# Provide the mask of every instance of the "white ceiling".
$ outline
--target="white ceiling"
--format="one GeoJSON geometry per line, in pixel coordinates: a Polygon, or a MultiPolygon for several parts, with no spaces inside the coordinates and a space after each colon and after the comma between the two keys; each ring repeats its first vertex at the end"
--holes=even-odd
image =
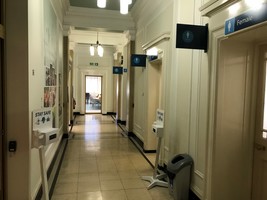
{"type": "MultiPolygon", "coordinates": [[[[65,0],[65,6],[66,10],[64,18],[64,26],[68,27],[68,33],[72,47],[75,47],[76,44],[95,44],[97,40],[97,33],[99,43],[104,46],[114,46],[115,49],[121,49],[127,42],[131,34],[134,33],[135,25],[130,12],[126,15],[120,14],[119,9],[119,0],[107,0],[107,6],[105,9],[97,8],[96,4],[97,0],[65,0]]],[[[133,4],[129,8],[130,11],[137,0],[133,0],[133,4]]]]}
{"type": "MultiPolygon", "coordinates": [[[[88,8],[99,9],[103,9],[97,7],[97,0],[69,0],[71,6],[78,7],[88,8]]],[[[103,8],[107,10],[112,10],[119,11],[120,9],[120,0],[106,0],[106,8],[103,8]]],[[[131,10],[136,1],[137,0],[133,0],[131,5],[129,6],[129,10],[131,10]]]]}

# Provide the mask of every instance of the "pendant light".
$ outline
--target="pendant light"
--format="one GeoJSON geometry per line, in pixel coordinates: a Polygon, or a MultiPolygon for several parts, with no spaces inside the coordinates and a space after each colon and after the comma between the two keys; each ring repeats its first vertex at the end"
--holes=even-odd
{"type": "Polygon", "coordinates": [[[123,14],[128,14],[128,10],[129,0],[120,0],[120,13],[123,14]]]}
{"type": "Polygon", "coordinates": [[[105,8],[106,6],[106,0],[97,0],[97,6],[100,8],[105,8]]]}
{"type": "MultiPolygon", "coordinates": [[[[131,3],[132,5],[132,0],[119,0],[120,2],[120,13],[123,14],[128,14],[128,9],[129,9],[128,7],[131,3]]],[[[100,8],[105,8],[106,6],[106,0],[97,0],[97,6],[100,8]]]]}
{"type": "Polygon", "coordinates": [[[98,31],[97,33],[97,39],[96,46],[95,46],[92,44],[91,44],[89,49],[91,57],[92,55],[93,57],[95,53],[95,49],[96,49],[98,56],[103,57],[104,50],[101,44],[99,43],[98,38],[98,31]]]}
{"type": "Polygon", "coordinates": [[[90,47],[90,55],[93,56],[94,56],[95,47],[91,44],[90,47]]]}

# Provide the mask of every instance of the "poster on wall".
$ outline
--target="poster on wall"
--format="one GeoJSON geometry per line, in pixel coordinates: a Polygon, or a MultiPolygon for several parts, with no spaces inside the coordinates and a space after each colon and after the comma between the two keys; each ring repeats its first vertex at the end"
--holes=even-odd
{"type": "Polygon", "coordinates": [[[44,107],[53,107],[55,106],[56,96],[56,87],[44,87],[44,98],[43,96],[44,102],[44,107]]]}
{"type": "Polygon", "coordinates": [[[44,60],[44,82],[45,82],[43,94],[43,98],[44,100],[43,105],[45,108],[52,107],[53,119],[53,127],[59,126],[58,125],[59,116],[58,118],[59,113],[63,113],[59,109],[62,100],[57,98],[61,95],[57,92],[61,89],[57,87],[59,83],[58,82],[58,61],[59,47],[58,49],[59,43],[59,29],[57,17],[53,8],[50,1],[43,1],[44,3],[44,60]]]}
{"type": "Polygon", "coordinates": [[[62,81],[61,83],[62,79],[61,74],[59,74],[59,78],[58,89],[58,95],[59,93],[58,98],[59,113],[59,117],[61,117],[63,112],[63,108],[62,97],[62,81]]]}
{"type": "Polygon", "coordinates": [[[57,18],[50,1],[44,1],[44,32],[45,30],[44,39],[44,65],[48,68],[54,68],[56,71],[56,61],[58,38],[57,39],[58,34],[57,27],[58,29],[57,22],[57,18]]]}
{"type": "Polygon", "coordinates": [[[57,76],[56,71],[52,64],[51,63],[49,67],[46,67],[46,75],[45,80],[46,78],[45,85],[48,86],[56,86],[57,76]]]}

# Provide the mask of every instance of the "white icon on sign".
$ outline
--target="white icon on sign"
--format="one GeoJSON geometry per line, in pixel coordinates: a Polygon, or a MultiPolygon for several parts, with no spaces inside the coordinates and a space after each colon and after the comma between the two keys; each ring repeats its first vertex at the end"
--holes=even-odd
{"type": "Polygon", "coordinates": [[[190,33],[188,31],[186,34],[187,39],[189,39],[190,35],[190,33]]]}
{"type": "Polygon", "coordinates": [[[231,31],[232,24],[230,20],[228,23],[228,32],[232,32],[231,31]]]}

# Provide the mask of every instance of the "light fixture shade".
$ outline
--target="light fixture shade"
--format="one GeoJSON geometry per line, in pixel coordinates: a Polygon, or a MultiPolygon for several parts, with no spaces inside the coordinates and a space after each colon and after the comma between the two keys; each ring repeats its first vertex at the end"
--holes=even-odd
{"type": "Polygon", "coordinates": [[[120,13],[123,14],[128,14],[128,4],[129,6],[128,1],[130,0],[120,0],[120,13]]]}
{"type": "Polygon", "coordinates": [[[94,52],[95,50],[93,45],[91,45],[90,48],[90,55],[93,56],[94,56],[94,52]]]}
{"type": "Polygon", "coordinates": [[[103,57],[104,50],[102,46],[99,44],[97,47],[97,51],[99,56],[102,57],[103,57]]]}
{"type": "Polygon", "coordinates": [[[105,8],[106,6],[106,0],[97,0],[97,6],[100,8],[105,8]]]}
{"type": "Polygon", "coordinates": [[[132,0],[128,0],[128,3],[129,5],[132,4],[132,0]]]}

